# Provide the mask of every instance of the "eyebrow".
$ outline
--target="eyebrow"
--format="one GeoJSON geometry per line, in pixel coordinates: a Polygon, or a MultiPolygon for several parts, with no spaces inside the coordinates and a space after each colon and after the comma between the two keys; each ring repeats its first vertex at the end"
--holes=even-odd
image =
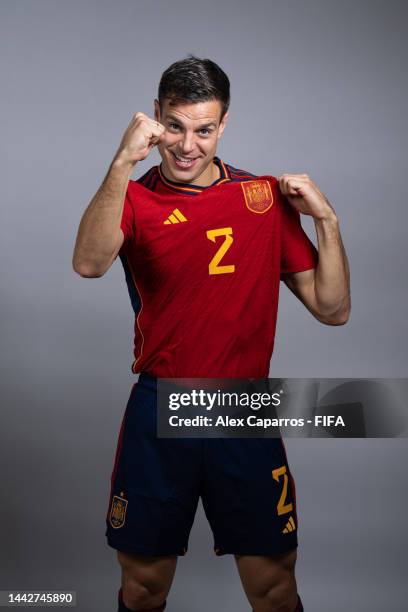
{"type": "MultiPolygon", "coordinates": [[[[208,122],[210,123],[205,123],[200,125],[198,129],[201,129],[205,127],[216,127],[216,123],[214,122],[208,122]]],[[[183,125],[182,124],[179,119],[174,116],[170,114],[168,114],[166,118],[166,119],[170,119],[176,122],[181,125],[183,125]]]]}

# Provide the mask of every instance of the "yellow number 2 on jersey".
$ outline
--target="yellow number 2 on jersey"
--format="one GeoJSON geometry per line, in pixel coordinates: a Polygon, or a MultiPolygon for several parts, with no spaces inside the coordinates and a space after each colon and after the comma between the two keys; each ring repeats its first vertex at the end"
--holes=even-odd
{"type": "Polygon", "coordinates": [[[208,239],[215,243],[217,237],[223,236],[224,240],[212,259],[209,264],[209,275],[232,273],[235,271],[235,265],[219,265],[219,263],[233,243],[232,230],[231,226],[226,228],[221,228],[207,231],[206,234],[208,239]]]}

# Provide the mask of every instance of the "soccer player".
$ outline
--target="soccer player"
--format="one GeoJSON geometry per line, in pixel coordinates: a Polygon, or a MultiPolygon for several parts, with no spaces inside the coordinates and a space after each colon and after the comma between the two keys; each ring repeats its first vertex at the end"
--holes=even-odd
{"type": "Polygon", "coordinates": [[[231,166],[215,154],[227,123],[230,98],[229,78],[215,62],[191,55],[171,65],[162,75],[152,118],[139,111],[132,117],[103,182],[81,218],[73,258],[73,269],[83,277],[102,277],[119,255],[122,263],[135,316],[134,359],[131,370],[141,375],[132,388],[122,422],[114,464],[106,523],[107,543],[116,549],[122,572],[118,611],[164,611],[179,555],[185,555],[199,497],[214,534],[214,553],[234,555],[246,596],[255,612],[298,612],[303,610],[296,584],[297,517],[294,483],[281,439],[180,439],[157,438],[156,396],[157,378],[267,378],[274,340],[280,279],[320,322],[340,326],[348,320],[350,307],[348,265],[333,206],[307,174],[260,175],[231,166]],[[162,161],[136,180],[129,179],[137,163],[145,159],[156,145],[162,161]],[[314,217],[318,251],[301,228],[300,213],[314,217]]]}

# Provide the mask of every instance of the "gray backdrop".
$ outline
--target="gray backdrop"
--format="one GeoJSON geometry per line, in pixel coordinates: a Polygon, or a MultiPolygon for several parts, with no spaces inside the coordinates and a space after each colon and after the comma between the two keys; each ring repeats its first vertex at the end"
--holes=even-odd
{"type": "MultiPolygon", "coordinates": [[[[351,265],[353,309],[349,325],[335,328],[320,325],[283,286],[271,376],[300,377],[405,377],[407,364],[406,183],[407,2],[400,1],[231,1],[100,1],[1,1],[1,194],[2,347],[0,589],[76,589],[81,610],[114,611],[119,577],[114,551],[105,545],[104,524],[110,476],[119,425],[134,377],[131,373],[133,317],[119,260],[102,279],[82,279],[71,270],[71,258],[79,219],[103,177],[133,112],[152,114],[160,74],[171,63],[190,52],[217,61],[230,77],[232,94],[230,119],[217,153],[230,164],[257,173],[308,172],[336,207],[351,265]]],[[[307,611],[398,611],[405,608],[406,488],[407,440],[289,440],[286,446],[297,483],[300,519],[298,581],[307,611]]],[[[209,607],[240,612],[249,610],[231,555],[219,558],[213,555],[211,534],[200,505],[186,558],[180,559],[168,606],[169,612],[205,612],[209,607]]],[[[136,168],[135,178],[160,161],[156,151],[136,168]]],[[[306,220],[305,226],[313,237],[313,225],[306,220]]]]}

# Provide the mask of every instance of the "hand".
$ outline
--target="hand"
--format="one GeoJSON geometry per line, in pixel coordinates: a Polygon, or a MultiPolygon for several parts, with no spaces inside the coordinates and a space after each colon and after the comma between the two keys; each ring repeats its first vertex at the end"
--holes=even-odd
{"type": "Polygon", "coordinates": [[[157,121],[150,118],[142,112],[137,112],[133,117],[123,136],[117,152],[115,158],[127,163],[135,164],[148,156],[154,146],[158,144],[162,139],[165,131],[165,127],[157,121]]]}
{"type": "Polygon", "coordinates": [[[307,174],[290,174],[286,173],[278,177],[279,186],[282,193],[293,207],[300,212],[304,214],[309,215],[316,219],[325,219],[334,217],[335,213],[328,200],[307,174]]]}

